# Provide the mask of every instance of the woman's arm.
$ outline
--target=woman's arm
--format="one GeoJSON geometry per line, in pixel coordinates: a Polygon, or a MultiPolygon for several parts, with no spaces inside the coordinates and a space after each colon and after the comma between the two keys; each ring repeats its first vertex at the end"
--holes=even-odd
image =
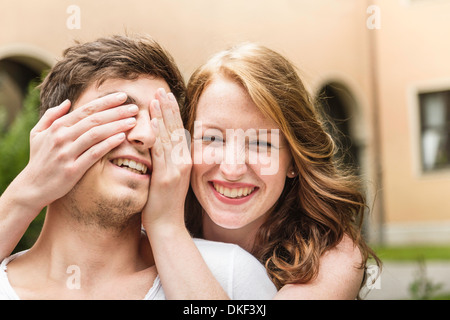
{"type": "Polygon", "coordinates": [[[286,285],[276,294],[275,299],[284,300],[292,299],[301,300],[354,300],[358,295],[361,285],[364,273],[364,269],[360,268],[362,260],[361,254],[359,249],[348,236],[344,236],[343,240],[334,248],[325,253],[320,260],[320,268],[317,278],[306,284],[294,284],[286,285]]]}
{"type": "Polygon", "coordinates": [[[10,255],[32,221],[39,213],[43,209],[35,205],[34,196],[32,190],[22,187],[27,185],[20,174],[8,187],[4,192],[0,198],[0,261],[10,255]]]}
{"type": "Polygon", "coordinates": [[[184,204],[189,185],[192,162],[177,102],[171,93],[166,94],[164,90],[160,89],[150,108],[153,129],[157,137],[155,145],[151,150],[153,170],[148,201],[143,213],[143,225],[147,232],[152,249],[155,262],[167,299],[225,299],[229,298],[207,266],[184,224],[184,204]]]}
{"type": "Polygon", "coordinates": [[[45,206],[68,193],[90,167],[108,152],[121,143],[126,136],[122,133],[132,128],[135,124],[128,124],[126,119],[135,115],[139,109],[128,106],[120,106],[127,98],[125,94],[112,94],[93,101],[76,109],[68,114],[71,104],[68,100],[56,107],[49,109],[30,132],[30,159],[27,165],[8,187],[0,197],[0,256],[1,260],[10,254],[25,232],[31,222],[45,206]]]}

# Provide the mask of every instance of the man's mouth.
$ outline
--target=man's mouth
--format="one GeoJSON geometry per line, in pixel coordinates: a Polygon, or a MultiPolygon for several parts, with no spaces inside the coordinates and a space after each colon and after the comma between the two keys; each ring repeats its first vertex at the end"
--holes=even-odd
{"type": "Polygon", "coordinates": [[[124,158],[116,158],[110,161],[117,166],[128,170],[134,173],[140,174],[143,175],[147,174],[148,168],[145,164],[129,159],[125,158],[124,158]]]}
{"type": "Polygon", "coordinates": [[[243,198],[248,196],[254,192],[256,188],[257,187],[240,187],[236,188],[226,187],[217,183],[213,182],[212,183],[212,184],[215,190],[222,195],[228,198],[237,199],[243,198]]]}

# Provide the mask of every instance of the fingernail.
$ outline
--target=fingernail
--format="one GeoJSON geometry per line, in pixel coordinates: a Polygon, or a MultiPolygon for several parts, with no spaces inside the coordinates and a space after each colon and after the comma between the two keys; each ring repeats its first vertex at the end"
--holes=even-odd
{"type": "Polygon", "coordinates": [[[122,132],[122,133],[117,134],[116,137],[118,140],[121,140],[125,138],[125,133],[122,132]]]}
{"type": "Polygon", "coordinates": [[[133,116],[132,118],[128,118],[126,121],[126,122],[128,125],[132,125],[136,123],[136,120],[133,116]]]}
{"type": "Polygon", "coordinates": [[[158,89],[160,94],[163,98],[167,98],[166,91],[165,92],[164,88],[159,88],[161,89],[158,89]]]}
{"type": "Polygon", "coordinates": [[[124,100],[128,97],[127,96],[125,93],[121,92],[120,92],[116,94],[115,98],[118,100],[124,100]]]}
{"type": "Polygon", "coordinates": [[[68,106],[68,104],[71,102],[69,101],[71,100],[67,99],[63,101],[58,107],[62,108],[68,106]]]}
{"type": "Polygon", "coordinates": [[[130,105],[132,106],[129,106],[128,111],[131,113],[135,113],[139,110],[138,106],[134,105],[130,105]]]}
{"type": "Polygon", "coordinates": [[[176,99],[174,95],[170,92],[166,95],[168,95],[169,100],[174,101],[176,101],[176,99]]]}

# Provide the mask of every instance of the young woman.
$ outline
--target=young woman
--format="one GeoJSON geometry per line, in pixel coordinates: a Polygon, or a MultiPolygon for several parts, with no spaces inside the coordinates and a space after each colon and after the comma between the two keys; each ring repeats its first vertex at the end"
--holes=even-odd
{"type": "MultiPolygon", "coordinates": [[[[265,266],[272,280],[279,290],[276,299],[353,299],[357,296],[364,277],[364,268],[369,256],[376,257],[361,237],[362,215],[365,209],[364,198],[360,191],[359,181],[353,176],[343,171],[334,156],[335,146],[332,139],[324,130],[320,116],[291,63],[278,54],[262,46],[247,44],[217,54],[195,72],[188,85],[186,107],[181,108],[186,128],[191,132],[193,164],[191,178],[191,185],[186,203],[186,218],[188,230],[196,237],[238,244],[258,258],[265,266]]],[[[170,192],[165,192],[165,198],[155,197],[158,192],[150,190],[151,205],[147,206],[143,215],[143,224],[147,231],[160,277],[168,297],[181,298],[195,298],[205,288],[219,293],[214,297],[225,298],[213,278],[199,281],[195,270],[205,265],[185,227],[182,207],[170,201],[170,192]],[[168,275],[175,273],[182,275],[175,280],[168,275]],[[180,257],[187,263],[180,265],[180,257]],[[185,288],[180,296],[180,287],[185,288]]],[[[176,102],[161,95],[160,102],[159,126],[153,120],[154,130],[160,135],[162,148],[156,153],[160,167],[167,173],[158,175],[158,184],[168,190],[181,190],[186,182],[172,156],[176,146],[168,137],[180,127],[176,124],[176,102]]],[[[2,242],[2,252],[10,252],[11,244],[5,250],[7,243],[2,242]]],[[[15,225],[16,233],[23,233],[24,228],[15,225]]],[[[150,112],[155,116],[155,107],[150,112]]]]}
{"type": "Polygon", "coordinates": [[[324,122],[292,64],[279,54],[265,47],[253,44],[244,44],[217,54],[195,72],[188,83],[186,109],[182,111],[186,127],[193,136],[193,155],[194,163],[191,176],[191,186],[186,203],[186,218],[188,227],[195,237],[238,244],[256,256],[264,265],[279,290],[277,298],[336,298],[353,299],[357,296],[363,280],[364,268],[370,255],[378,260],[361,235],[362,217],[366,207],[358,178],[346,171],[335,157],[336,147],[331,137],[324,129],[324,122]],[[229,139],[235,139],[239,132],[247,132],[244,143],[246,155],[229,139]],[[240,154],[246,161],[225,161],[233,151],[237,160],[240,154]],[[211,161],[212,154],[222,153],[222,161],[211,161]],[[279,170],[264,174],[268,166],[279,170]],[[227,134],[231,128],[236,134],[227,134]],[[203,159],[200,164],[194,159],[203,159]]]}

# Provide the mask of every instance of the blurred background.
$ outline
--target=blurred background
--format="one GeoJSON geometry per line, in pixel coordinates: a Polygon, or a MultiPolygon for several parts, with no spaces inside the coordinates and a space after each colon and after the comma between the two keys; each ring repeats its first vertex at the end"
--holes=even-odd
{"type": "MultiPolygon", "coordinates": [[[[38,93],[32,88],[39,82],[40,76],[56,62],[64,49],[77,41],[89,41],[105,35],[133,33],[148,33],[172,53],[187,81],[194,70],[212,54],[242,41],[258,42],[279,52],[294,62],[307,87],[314,97],[320,97],[324,110],[335,122],[341,134],[336,136],[345,151],[347,163],[355,167],[363,178],[370,210],[365,221],[366,237],[386,263],[380,282],[370,288],[368,299],[429,298],[450,293],[450,91],[450,0],[118,0],[39,0],[1,0],[0,8],[0,193],[4,190],[11,180],[28,162],[28,133],[37,120],[38,93]]],[[[41,213],[17,249],[28,248],[37,236],[43,217],[41,213]]]]}

